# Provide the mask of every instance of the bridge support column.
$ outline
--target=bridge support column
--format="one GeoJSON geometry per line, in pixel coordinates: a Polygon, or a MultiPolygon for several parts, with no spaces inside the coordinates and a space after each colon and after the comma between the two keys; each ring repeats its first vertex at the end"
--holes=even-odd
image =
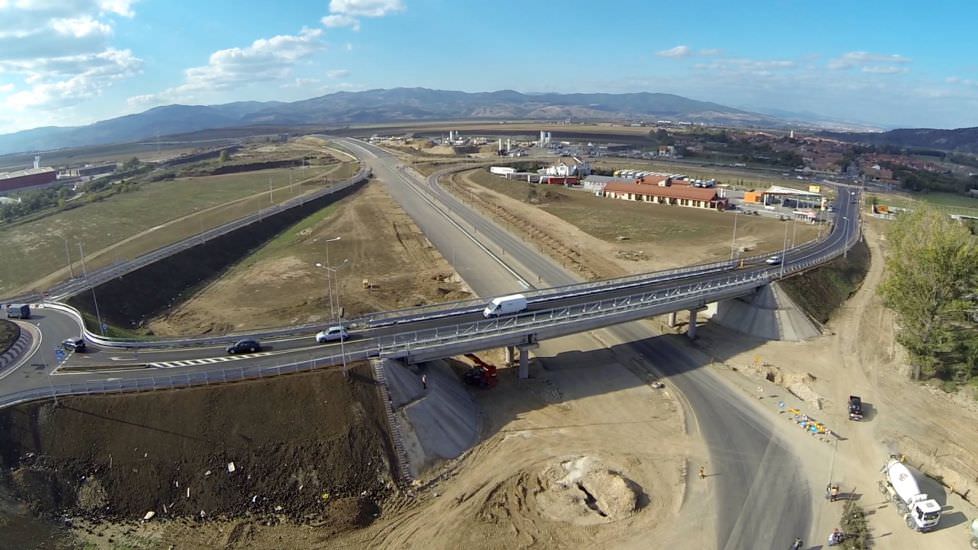
{"type": "Polygon", "coordinates": [[[516,346],[519,350],[519,356],[518,379],[529,379],[529,350],[538,348],[540,344],[533,342],[516,346]]]}
{"type": "Polygon", "coordinates": [[[693,340],[696,336],[696,330],[697,320],[696,320],[698,309],[689,309],[689,323],[687,331],[687,335],[689,339],[693,340]]]}
{"type": "Polygon", "coordinates": [[[668,314],[668,326],[671,327],[675,327],[677,323],[676,312],[672,312],[668,314]]]}
{"type": "Polygon", "coordinates": [[[515,359],[516,351],[514,346],[506,346],[506,363],[507,367],[511,367],[515,364],[515,359]]]}

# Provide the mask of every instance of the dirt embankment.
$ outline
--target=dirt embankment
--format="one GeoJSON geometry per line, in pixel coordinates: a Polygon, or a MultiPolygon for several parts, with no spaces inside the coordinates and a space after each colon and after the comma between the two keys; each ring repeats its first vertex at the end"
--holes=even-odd
{"type": "MultiPolygon", "coordinates": [[[[225,270],[286,229],[328,205],[356,192],[359,185],[320,198],[267,217],[263,222],[249,225],[231,233],[209,240],[97,287],[95,294],[99,299],[99,310],[103,319],[110,324],[128,328],[142,327],[146,320],[165,311],[181,300],[185,291],[215,279],[225,270]]],[[[85,292],[71,298],[68,304],[87,312],[95,312],[93,293],[85,292]]]]}
{"type": "Polygon", "coordinates": [[[399,208],[379,182],[370,182],[356,193],[294,226],[209,284],[200,288],[186,300],[150,322],[149,326],[157,334],[198,334],[323,321],[327,322],[333,314],[329,304],[330,289],[334,298],[335,315],[350,319],[368,313],[469,298],[469,291],[413,221],[399,208]],[[328,282],[325,270],[316,266],[328,260],[336,270],[328,282]]]}
{"type": "Polygon", "coordinates": [[[20,336],[20,329],[18,325],[5,319],[0,319],[0,355],[1,355],[11,348],[20,336]]]}
{"type": "Polygon", "coordinates": [[[825,324],[833,313],[849,299],[859,288],[867,274],[870,261],[870,251],[864,240],[860,241],[850,250],[845,258],[840,257],[818,268],[785,280],[780,283],[792,299],[820,323],[825,324]]]}
{"type": "Polygon", "coordinates": [[[152,510],[157,519],[182,518],[254,517],[317,524],[341,531],[371,522],[391,485],[384,414],[367,367],[360,365],[347,380],[336,370],[217,387],[134,395],[64,399],[15,407],[0,412],[0,455],[3,483],[38,513],[136,521],[152,510]]]}

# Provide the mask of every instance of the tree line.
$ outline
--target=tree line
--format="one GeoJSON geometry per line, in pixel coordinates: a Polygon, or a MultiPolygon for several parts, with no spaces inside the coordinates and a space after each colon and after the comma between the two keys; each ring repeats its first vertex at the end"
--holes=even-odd
{"type": "Polygon", "coordinates": [[[887,257],[884,280],[879,290],[886,304],[896,312],[899,320],[898,340],[909,352],[913,368],[913,376],[918,379],[936,378],[944,382],[950,389],[960,384],[978,380],[978,240],[967,227],[934,208],[921,205],[913,211],[900,215],[886,234],[890,249],[887,257]]]}

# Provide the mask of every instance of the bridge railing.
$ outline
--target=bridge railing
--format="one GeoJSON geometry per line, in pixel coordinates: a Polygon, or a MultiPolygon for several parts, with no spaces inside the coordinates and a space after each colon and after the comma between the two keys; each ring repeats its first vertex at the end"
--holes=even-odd
{"type": "Polygon", "coordinates": [[[359,351],[331,355],[311,360],[292,362],[275,365],[212,369],[170,374],[162,370],[150,375],[120,378],[113,380],[59,383],[6,394],[0,397],[0,408],[38,400],[69,396],[120,393],[130,393],[185,388],[195,386],[243,381],[309,371],[365,359],[366,353],[359,351]]]}
{"type": "MultiPolygon", "coordinates": [[[[628,313],[681,303],[688,304],[691,299],[700,298],[705,302],[718,295],[762,286],[793,272],[800,271],[842,255],[847,248],[859,240],[859,231],[851,231],[844,247],[832,248],[824,253],[793,265],[788,269],[772,268],[762,271],[733,273],[725,279],[697,282],[677,287],[617,297],[571,306],[528,312],[524,314],[378,337],[376,348],[353,350],[347,353],[327,355],[310,360],[267,366],[211,367],[196,371],[168,374],[164,371],[144,376],[101,381],[59,384],[11,393],[0,398],[0,408],[24,402],[63,396],[148,391],[239,381],[307,371],[376,356],[393,356],[457,345],[468,341],[509,334],[516,336],[530,334],[541,328],[603,317],[612,317],[628,313]]],[[[71,311],[67,306],[57,306],[71,311]]]]}

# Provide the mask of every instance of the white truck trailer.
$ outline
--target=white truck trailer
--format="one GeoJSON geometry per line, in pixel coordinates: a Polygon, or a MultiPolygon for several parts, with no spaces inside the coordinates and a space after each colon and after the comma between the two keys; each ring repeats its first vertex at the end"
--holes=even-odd
{"type": "Polygon", "coordinates": [[[901,514],[909,527],[921,532],[931,531],[937,527],[941,516],[941,506],[933,499],[921,491],[913,474],[909,468],[895,457],[891,457],[886,463],[883,468],[884,479],[879,482],[880,490],[884,496],[895,503],[897,511],[901,514]]]}

